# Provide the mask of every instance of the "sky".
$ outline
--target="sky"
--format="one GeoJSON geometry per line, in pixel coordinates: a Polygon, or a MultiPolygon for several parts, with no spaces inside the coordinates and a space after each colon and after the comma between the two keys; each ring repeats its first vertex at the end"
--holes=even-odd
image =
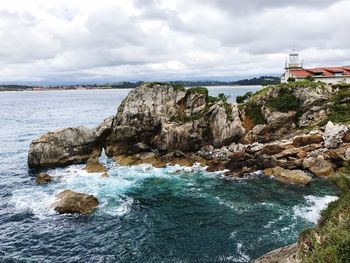
{"type": "Polygon", "coordinates": [[[285,60],[294,45],[299,52],[305,67],[324,66],[350,65],[350,0],[322,0],[166,0],[0,0],[0,82],[58,82],[95,83],[126,81],[204,80],[233,80],[249,77],[265,75],[280,75],[283,71],[285,60]]]}

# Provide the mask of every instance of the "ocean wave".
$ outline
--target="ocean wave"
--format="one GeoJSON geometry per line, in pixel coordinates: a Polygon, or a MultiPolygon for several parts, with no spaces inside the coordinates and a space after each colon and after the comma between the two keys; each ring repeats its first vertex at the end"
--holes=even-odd
{"type": "Polygon", "coordinates": [[[326,195],[321,197],[318,196],[309,195],[305,196],[304,197],[306,204],[295,206],[293,207],[293,211],[295,216],[303,218],[310,222],[316,224],[320,216],[320,212],[324,209],[326,208],[329,203],[338,199],[338,197],[330,195],[326,195]]]}

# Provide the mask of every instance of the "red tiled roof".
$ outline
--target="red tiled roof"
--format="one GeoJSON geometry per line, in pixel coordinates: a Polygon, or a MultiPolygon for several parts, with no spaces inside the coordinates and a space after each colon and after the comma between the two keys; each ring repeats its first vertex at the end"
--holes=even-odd
{"type": "Polygon", "coordinates": [[[312,76],[313,74],[308,71],[304,69],[292,69],[291,68],[290,73],[297,77],[303,77],[312,76]]]}
{"type": "Polygon", "coordinates": [[[342,72],[344,76],[345,75],[350,75],[350,66],[345,66],[343,67],[322,67],[306,69],[290,69],[290,73],[294,75],[296,77],[318,76],[320,72],[321,73],[323,74],[319,76],[321,76],[330,77],[335,75],[335,73],[339,73],[342,72]]]}

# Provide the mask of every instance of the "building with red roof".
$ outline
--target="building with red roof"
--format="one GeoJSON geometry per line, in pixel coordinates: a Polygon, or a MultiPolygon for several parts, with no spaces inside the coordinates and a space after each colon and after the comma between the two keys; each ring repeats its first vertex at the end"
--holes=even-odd
{"type": "Polygon", "coordinates": [[[294,49],[289,55],[289,61],[286,62],[285,69],[285,73],[281,77],[281,82],[284,83],[288,82],[290,80],[297,80],[304,79],[308,77],[312,77],[317,81],[321,81],[329,84],[346,83],[350,83],[350,66],[327,67],[307,68],[303,68],[303,63],[299,63],[299,55],[294,49]]]}

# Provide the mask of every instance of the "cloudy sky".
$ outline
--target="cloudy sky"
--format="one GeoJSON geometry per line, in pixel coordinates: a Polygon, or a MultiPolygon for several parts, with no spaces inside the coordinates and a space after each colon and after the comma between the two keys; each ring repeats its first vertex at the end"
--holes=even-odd
{"type": "Polygon", "coordinates": [[[350,0],[322,0],[159,0],[0,0],[0,82],[40,81],[67,82],[94,82],[132,80],[226,79],[225,80],[268,74],[278,75],[282,73],[286,55],[294,44],[300,52],[306,66],[350,65],[350,0]]]}

